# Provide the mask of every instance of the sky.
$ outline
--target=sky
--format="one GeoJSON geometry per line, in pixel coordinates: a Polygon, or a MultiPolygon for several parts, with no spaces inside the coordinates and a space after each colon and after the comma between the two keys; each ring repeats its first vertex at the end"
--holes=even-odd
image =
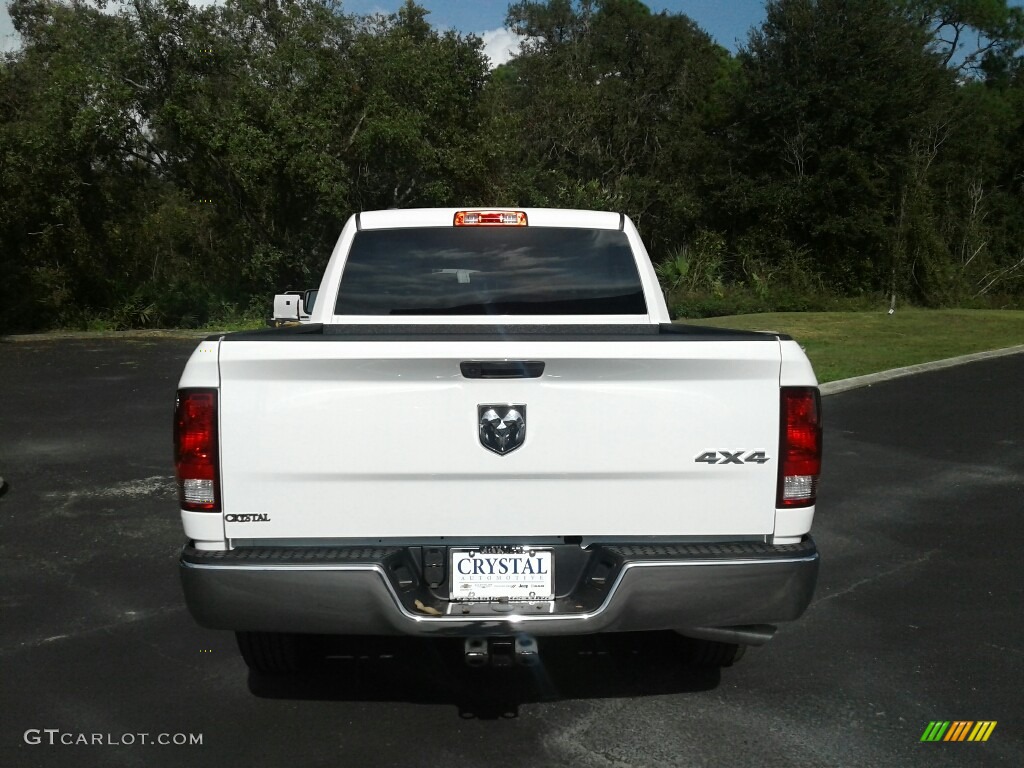
{"type": "MultiPolygon", "coordinates": [[[[453,28],[464,33],[475,33],[483,39],[486,51],[494,66],[504,62],[517,45],[513,37],[504,28],[504,22],[509,4],[508,0],[418,0],[419,4],[430,11],[428,21],[438,28],[453,28]]],[[[733,51],[746,39],[748,30],[764,19],[763,0],[649,0],[646,4],[655,12],[666,11],[686,14],[723,46],[733,51]]],[[[403,4],[403,0],[342,0],[345,12],[360,15],[378,12],[393,13],[403,4]]],[[[7,0],[0,0],[0,51],[14,50],[20,45],[7,11],[7,0]]]]}

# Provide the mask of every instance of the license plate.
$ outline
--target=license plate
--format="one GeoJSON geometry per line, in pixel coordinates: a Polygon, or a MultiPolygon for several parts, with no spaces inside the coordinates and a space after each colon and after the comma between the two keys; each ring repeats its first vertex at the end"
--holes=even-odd
{"type": "Polygon", "coordinates": [[[543,600],[552,598],[554,593],[553,569],[554,565],[553,552],[549,549],[534,549],[527,547],[485,547],[473,549],[455,549],[451,551],[451,599],[466,601],[527,600],[543,600]]]}

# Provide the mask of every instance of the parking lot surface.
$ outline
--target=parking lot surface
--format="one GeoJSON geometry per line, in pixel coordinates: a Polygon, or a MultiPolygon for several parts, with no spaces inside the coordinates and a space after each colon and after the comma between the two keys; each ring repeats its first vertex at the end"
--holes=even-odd
{"type": "Polygon", "coordinates": [[[315,675],[286,679],[251,677],[238,656],[232,634],[198,628],[184,608],[175,565],[181,538],[171,467],[171,418],[176,381],[195,340],[139,339],[0,342],[0,473],[10,485],[0,502],[0,766],[459,766],[975,766],[1024,766],[1024,642],[1024,408],[1020,401],[1024,354],[902,379],[825,398],[825,472],[814,533],[824,559],[816,598],[805,616],[728,670],[704,674],[680,664],[676,647],[666,636],[563,639],[542,644],[543,664],[537,669],[475,670],[466,668],[449,645],[400,640],[339,644],[315,675]],[[998,724],[986,743],[921,743],[922,732],[934,720],[995,720],[998,724]]]}

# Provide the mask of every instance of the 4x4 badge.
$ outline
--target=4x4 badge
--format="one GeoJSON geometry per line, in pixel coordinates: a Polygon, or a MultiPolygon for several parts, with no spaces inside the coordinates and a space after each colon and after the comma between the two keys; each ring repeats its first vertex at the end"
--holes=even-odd
{"type": "Polygon", "coordinates": [[[500,455],[504,455],[518,448],[524,443],[526,436],[526,404],[511,405],[483,404],[478,406],[479,436],[481,444],[489,450],[500,455]]]}

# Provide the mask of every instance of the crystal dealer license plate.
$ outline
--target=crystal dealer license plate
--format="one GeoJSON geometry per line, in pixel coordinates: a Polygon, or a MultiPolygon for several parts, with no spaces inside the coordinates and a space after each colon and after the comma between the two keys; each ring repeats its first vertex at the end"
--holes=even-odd
{"type": "Polygon", "coordinates": [[[451,599],[464,601],[539,600],[551,599],[554,593],[553,552],[548,549],[537,549],[526,547],[503,547],[451,549],[451,599]]]}

